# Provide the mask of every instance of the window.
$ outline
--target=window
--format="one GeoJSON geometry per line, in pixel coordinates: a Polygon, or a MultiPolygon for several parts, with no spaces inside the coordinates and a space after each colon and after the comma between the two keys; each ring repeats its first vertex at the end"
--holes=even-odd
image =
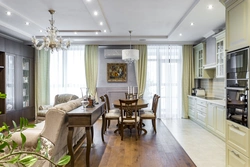
{"type": "Polygon", "coordinates": [[[81,92],[80,87],[86,87],[85,70],[85,66],[84,57],[85,47],[82,45],[76,46],[70,46],[69,50],[64,51],[60,51],[51,53],[50,60],[50,96],[51,104],[53,104],[55,95],[58,94],[68,93],[77,95],[77,96],[81,97],[81,92]]]}
{"type": "Polygon", "coordinates": [[[147,76],[147,80],[145,93],[144,98],[148,99],[152,99],[153,95],[156,94],[160,95],[160,98],[158,106],[158,117],[163,118],[180,118],[181,116],[181,78],[182,74],[181,70],[182,58],[182,46],[176,46],[172,45],[166,46],[161,45],[161,46],[150,45],[146,48],[148,48],[148,55],[147,76]]]}

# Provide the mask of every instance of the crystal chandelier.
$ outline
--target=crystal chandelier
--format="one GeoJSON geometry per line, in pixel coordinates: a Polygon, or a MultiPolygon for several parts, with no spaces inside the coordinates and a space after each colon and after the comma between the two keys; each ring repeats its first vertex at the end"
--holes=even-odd
{"type": "Polygon", "coordinates": [[[43,49],[43,47],[45,51],[51,50],[52,53],[53,52],[55,48],[58,52],[59,49],[65,50],[69,48],[70,46],[70,40],[64,41],[61,36],[59,38],[57,35],[58,31],[59,32],[57,28],[55,27],[54,26],[55,21],[53,19],[53,15],[55,12],[55,10],[51,10],[53,9],[49,10],[48,10],[51,15],[51,20],[49,20],[50,24],[50,28],[49,26],[46,31],[47,33],[47,35],[43,37],[42,45],[41,43],[40,45],[40,41],[35,38],[37,37],[33,36],[32,38],[32,42],[35,48],[39,50],[43,49]]]}
{"type": "Polygon", "coordinates": [[[130,49],[126,49],[122,50],[122,61],[123,59],[126,63],[131,64],[135,61],[139,60],[139,50],[135,49],[131,49],[131,32],[133,31],[129,31],[130,35],[130,49]]]}

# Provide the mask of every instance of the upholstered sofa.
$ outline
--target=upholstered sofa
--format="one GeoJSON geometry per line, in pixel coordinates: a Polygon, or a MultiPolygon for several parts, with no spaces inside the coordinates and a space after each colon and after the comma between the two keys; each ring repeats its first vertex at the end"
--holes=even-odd
{"type": "Polygon", "coordinates": [[[57,94],[54,99],[54,104],[52,105],[43,105],[39,106],[37,114],[37,122],[45,119],[45,116],[48,110],[54,106],[56,106],[58,104],[64,103],[69,101],[72,100],[78,99],[79,97],[73,94],[57,94]]]}
{"type": "MultiPolygon", "coordinates": [[[[67,125],[67,118],[66,113],[71,111],[81,106],[82,97],[74,100],[71,100],[65,103],[58,104],[48,110],[46,114],[45,120],[37,124],[36,128],[31,128],[27,129],[23,132],[27,139],[25,147],[28,150],[34,150],[36,147],[37,141],[40,136],[43,150],[42,148],[41,153],[45,153],[46,149],[49,153],[49,157],[53,158],[55,162],[56,162],[68,152],[67,141],[68,128],[67,125]]],[[[75,128],[73,136],[73,145],[76,145],[79,140],[84,140],[85,136],[85,127],[79,127],[75,128]]],[[[21,145],[21,139],[19,133],[13,133],[12,139],[21,145]]],[[[46,167],[50,165],[45,161],[39,161],[37,165],[46,167]]]]}

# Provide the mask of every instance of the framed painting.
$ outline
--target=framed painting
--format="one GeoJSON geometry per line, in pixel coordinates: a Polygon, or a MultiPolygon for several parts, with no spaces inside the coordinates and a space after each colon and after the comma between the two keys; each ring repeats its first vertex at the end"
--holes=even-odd
{"type": "Polygon", "coordinates": [[[107,82],[127,82],[127,64],[125,63],[107,63],[107,82]]]}

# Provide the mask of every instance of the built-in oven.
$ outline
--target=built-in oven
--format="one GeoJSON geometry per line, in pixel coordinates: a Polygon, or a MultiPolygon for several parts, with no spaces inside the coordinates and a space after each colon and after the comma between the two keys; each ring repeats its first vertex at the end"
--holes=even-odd
{"type": "Polygon", "coordinates": [[[249,65],[248,60],[249,62],[249,47],[248,47],[230,52],[227,53],[226,62],[226,83],[227,105],[227,119],[244,126],[248,127],[249,123],[248,116],[249,118],[248,106],[249,100],[248,102],[249,88],[249,65]]]}

